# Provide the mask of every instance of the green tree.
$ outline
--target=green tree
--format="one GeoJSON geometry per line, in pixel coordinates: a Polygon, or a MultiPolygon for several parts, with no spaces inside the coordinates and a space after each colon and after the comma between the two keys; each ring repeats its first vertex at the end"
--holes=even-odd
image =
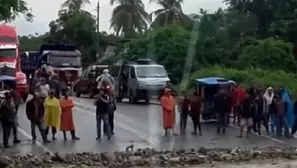
{"type": "Polygon", "coordinates": [[[257,67],[268,70],[276,69],[277,70],[284,70],[289,72],[293,72],[296,71],[296,61],[292,52],[293,46],[291,43],[288,43],[281,40],[278,40],[273,38],[269,38],[264,40],[258,41],[258,43],[256,44],[247,45],[247,46],[243,48],[243,52],[242,53],[239,57],[239,61],[242,62],[242,66],[248,65],[249,66],[257,67]]]}
{"type": "Polygon", "coordinates": [[[67,8],[69,11],[80,12],[82,11],[82,7],[86,4],[90,4],[90,0],[67,0],[61,5],[63,9],[64,8],[67,8]]]}
{"type": "Polygon", "coordinates": [[[142,33],[146,31],[148,27],[149,18],[149,14],[145,11],[144,3],[140,0],[112,0],[110,1],[111,5],[119,4],[114,9],[112,15],[111,23],[110,24],[110,28],[113,28],[117,36],[121,34],[126,37],[133,37],[138,33],[142,33]]]}
{"type": "Polygon", "coordinates": [[[21,0],[6,0],[2,1],[1,0],[0,7],[0,21],[3,21],[8,22],[14,20],[19,14],[23,14],[27,21],[32,21],[33,17],[33,13],[32,15],[31,10],[28,6],[26,2],[27,1],[21,0]]]}
{"type": "Polygon", "coordinates": [[[156,3],[163,8],[159,9],[158,9],[150,14],[151,20],[153,20],[151,24],[151,27],[154,28],[164,27],[166,25],[172,25],[174,24],[187,26],[191,24],[192,22],[190,18],[183,13],[181,5],[183,2],[183,0],[150,0],[150,3],[156,3]],[[151,18],[156,17],[153,19],[151,18]]]}
{"type": "Polygon", "coordinates": [[[182,27],[174,26],[167,27],[161,28],[148,32],[146,36],[143,36],[136,39],[127,44],[128,51],[125,54],[125,59],[134,60],[145,57],[150,58],[155,61],[165,66],[169,73],[174,75],[172,79],[174,83],[178,83],[181,79],[183,72],[184,67],[185,69],[185,62],[187,57],[189,44],[190,34],[187,30],[182,27]]]}
{"type": "Polygon", "coordinates": [[[54,21],[49,24],[50,30],[47,34],[47,41],[51,43],[62,43],[60,42],[68,43],[72,43],[77,45],[84,56],[83,59],[84,64],[87,64],[96,61],[96,54],[99,50],[98,35],[95,31],[96,29],[96,22],[93,16],[88,12],[82,10],[81,7],[86,3],[90,2],[85,0],[80,1],[72,0],[73,1],[68,0],[62,5],[62,9],[58,13],[58,18],[54,21]]]}

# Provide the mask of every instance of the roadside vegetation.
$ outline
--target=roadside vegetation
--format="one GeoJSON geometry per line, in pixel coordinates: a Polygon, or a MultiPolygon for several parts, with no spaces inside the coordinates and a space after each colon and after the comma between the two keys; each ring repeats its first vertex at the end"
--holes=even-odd
{"type": "MultiPolygon", "coordinates": [[[[297,2],[285,0],[272,1],[274,0],[240,1],[224,0],[228,7],[224,9],[219,9],[211,13],[197,7],[197,14],[186,15],[181,7],[183,0],[170,1],[166,0],[152,0],[151,3],[159,4],[161,8],[151,13],[146,12],[142,0],[132,1],[125,1],[111,0],[111,5],[115,6],[110,27],[116,32],[112,35],[105,32],[96,33],[96,24],[95,17],[87,11],[83,10],[83,5],[91,3],[87,0],[67,0],[62,6],[57,19],[49,23],[49,31],[42,35],[37,34],[20,38],[23,50],[35,50],[41,42],[61,42],[76,43],[84,55],[83,60],[85,66],[97,60],[96,53],[103,53],[107,46],[111,44],[117,45],[118,49],[113,59],[135,59],[141,57],[149,57],[164,65],[171,75],[172,81],[176,85],[183,81],[193,82],[195,78],[209,76],[221,76],[231,78],[240,82],[246,87],[251,79],[262,86],[287,86],[293,95],[297,95],[297,90],[294,85],[297,79],[295,74],[297,69],[297,9],[297,2]],[[126,47],[126,54],[122,53],[126,47]],[[136,17],[129,17],[131,15],[136,17]]],[[[0,20],[13,20],[15,15],[22,13],[33,18],[28,6],[24,3],[24,10],[16,10],[12,11],[0,10],[0,20]]],[[[6,6],[11,6],[16,4],[0,3],[0,9],[6,6]]]]}

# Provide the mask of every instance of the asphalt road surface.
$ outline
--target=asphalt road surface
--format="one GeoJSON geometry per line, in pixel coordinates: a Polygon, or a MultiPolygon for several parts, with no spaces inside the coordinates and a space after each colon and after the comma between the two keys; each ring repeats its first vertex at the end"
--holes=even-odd
{"type": "MultiPolygon", "coordinates": [[[[190,119],[188,121],[187,131],[186,135],[164,137],[163,134],[161,112],[160,106],[156,104],[144,105],[146,104],[136,104],[132,105],[127,103],[117,103],[118,109],[115,115],[115,134],[111,140],[107,141],[105,136],[101,141],[95,140],[96,136],[95,115],[95,109],[92,99],[74,98],[75,103],[74,114],[77,135],[82,139],[78,141],[71,141],[73,140],[63,141],[62,132],[58,132],[57,136],[57,140],[49,144],[42,144],[41,141],[32,144],[31,140],[30,125],[25,115],[24,106],[23,104],[19,110],[19,139],[23,141],[14,147],[7,149],[0,148],[0,151],[9,154],[22,153],[20,154],[32,153],[36,154],[38,153],[49,152],[53,153],[58,152],[97,152],[123,150],[128,146],[132,144],[137,148],[143,148],[147,147],[167,150],[184,148],[188,149],[202,147],[210,148],[245,147],[249,147],[286,146],[297,146],[296,138],[289,139],[264,136],[252,135],[248,138],[244,138],[238,139],[239,129],[234,126],[228,126],[226,135],[220,136],[216,135],[215,123],[203,123],[202,128],[203,136],[198,135],[194,136],[189,133],[192,131],[192,123],[190,119]]],[[[37,135],[39,135],[38,129],[36,129],[37,135]]],[[[1,141],[2,143],[2,135],[0,135],[1,141]]],[[[179,132],[178,128],[175,129],[179,132]]]]}

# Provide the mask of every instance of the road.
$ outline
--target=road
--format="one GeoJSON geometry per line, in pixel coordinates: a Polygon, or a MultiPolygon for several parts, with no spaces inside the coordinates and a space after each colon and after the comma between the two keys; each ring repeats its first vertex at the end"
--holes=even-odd
{"type": "MultiPolygon", "coordinates": [[[[239,134],[239,129],[234,126],[229,126],[227,130],[227,134],[223,136],[217,136],[214,123],[203,123],[202,126],[203,136],[194,136],[189,133],[192,131],[192,123],[189,118],[188,126],[186,135],[164,137],[164,133],[162,128],[161,113],[159,105],[153,104],[148,105],[142,104],[137,104],[133,105],[126,103],[118,103],[118,109],[115,115],[115,134],[112,140],[108,141],[104,138],[100,141],[95,140],[96,134],[94,106],[93,105],[93,99],[75,98],[74,99],[76,105],[74,109],[74,118],[76,126],[77,135],[82,139],[78,141],[64,141],[61,132],[58,133],[57,140],[49,144],[43,144],[39,142],[32,145],[30,133],[30,125],[25,116],[24,105],[21,106],[19,110],[19,138],[23,142],[12,148],[8,149],[0,148],[0,151],[10,154],[14,154],[19,153],[23,154],[30,153],[38,153],[49,152],[53,153],[58,152],[97,152],[123,150],[129,145],[134,144],[135,148],[143,148],[147,147],[166,150],[186,148],[196,148],[200,147],[213,148],[223,148],[239,146],[240,147],[252,147],[256,146],[260,147],[275,146],[297,146],[297,143],[295,139],[287,139],[283,138],[279,139],[271,137],[254,135],[254,134],[248,138],[239,139],[235,137],[239,134]]],[[[36,130],[38,135],[38,130],[36,130]]]]}

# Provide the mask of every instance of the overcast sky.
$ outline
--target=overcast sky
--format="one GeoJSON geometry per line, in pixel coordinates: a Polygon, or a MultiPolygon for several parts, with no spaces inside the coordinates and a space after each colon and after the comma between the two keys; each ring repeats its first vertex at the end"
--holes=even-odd
{"type": "MultiPolygon", "coordinates": [[[[25,35],[38,33],[41,34],[49,30],[49,25],[48,27],[49,22],[57,18],[57,13],[61,5],[65,1],[61,0],[26,0],[29,6],[32,7],[33,13],[35,15],[34,22],[30,23],[26,22],[24,18],[22,17],[17,18],[12,24],[16,26],[17,30],[20,35],[25,35]]],[[[185,0],[185,3],[181,6],[183,6],[183,10],[186,14],[193,13],[198,13],[200,8],[206,9],[210,12],[214,11],[220,7],[224,7],[222,0],[185,0]]],[[[100,21],[100,27],[101,31],[109,31],[109,23],[113,7],[109,5],[109,0],[101,0],[100,21]]],[[[97,0],[91,0],[91,4],[86,6],[85,7],[85,11],[86,10],[96,15],[96,4],[97,0]]],[[[146,10],[149,12],[153,11],[159,8],[159,6],[154,4],[149,4],[149,0],[142,0],[146,6],[146,10]]]]}

